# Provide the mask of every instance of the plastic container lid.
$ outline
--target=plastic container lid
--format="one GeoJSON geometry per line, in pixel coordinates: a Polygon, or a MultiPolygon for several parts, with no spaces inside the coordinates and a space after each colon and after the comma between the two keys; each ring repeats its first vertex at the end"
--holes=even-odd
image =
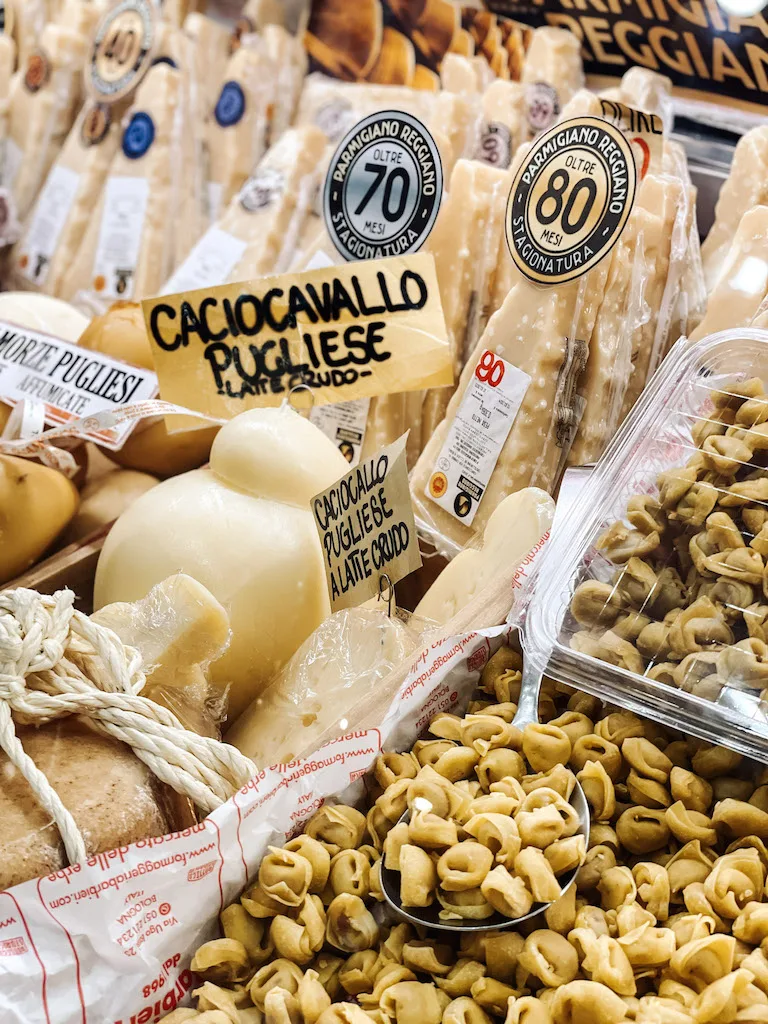
{"type": "Polygon", "coordinates": [[[740,329],[713,334],[692,345],[682,338],[665,360],[552,538],[540,566],[536,591],[528,611],[524,653],[550,676],[672,727],[768,762],[768,331],[740,329]]]}

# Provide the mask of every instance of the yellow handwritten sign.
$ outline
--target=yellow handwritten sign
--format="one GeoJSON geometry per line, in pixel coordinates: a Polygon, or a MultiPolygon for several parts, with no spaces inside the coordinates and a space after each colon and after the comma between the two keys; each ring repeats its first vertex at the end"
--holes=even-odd
{"type": "Polygon", "coordinates": [[[330,487],[313,498],[311,504],[322,548],[332,611],[358,606],[379,593],[385,576],[392,586],[422,565],[409,488],[405,451],[407,434],[362,462],[330,487]]]}
{"type": "Polygon", "coordinates": [[[279,405],[291,388],[303,383],[313,391],[315,405],[448,385],[453,382],[452,364],[432,254],[422,254],[322,268],[293,275],[283,275],[145,300],[142,304],[162,398],[217,418],[228,418],[249,408],[279,405]]]}

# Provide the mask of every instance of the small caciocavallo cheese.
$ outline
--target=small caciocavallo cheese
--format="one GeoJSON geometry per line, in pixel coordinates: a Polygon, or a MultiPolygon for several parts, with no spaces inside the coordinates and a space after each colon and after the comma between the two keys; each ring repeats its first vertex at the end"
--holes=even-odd
{"type": "Polygon", "coordinates": [[[349,466],[335,445],[312,424],[287,406],[246,411],[222,427],[211,449],[210,466],[166,480],[139,498],[118,520],[106,539],[96,572],[94,601],[96,609],[117,601],[138,600],[163,579],[177,572],[187,573],[208,589],[229,615],[232,632],[229,649],[211,665],[211,679],[220,686],[229,686],[229,722],[234,721],[310,634],[329,614],[330,608],[322,551],[309,500],[341,477],[349,466]]]}
{"type": "Polygon", "coordinates": [[[519,564],[550,531],[554,517],[555,503],[547,493],[537,488],[525,488],[506,497],[489,517],[483,533],[473,544],[463,549],[442,571],[415,609],[414,615],[442,625],[450,620],[479,593],[489,586],[500,572],[513,565],[519,564]]]}
{"type": "Polygon", "coordinates": [[[82,293],[93,303],[104,306],[116,299],[140,298],[158,294],[168,275],[173,254],[173,224],[169,220],[169,209],[173,209],[173,185],[179,176],[176,118],[182,74],[168,63],[162,62],[151,67],[138,89],[121,137],[120,146],[111,164],[100,201],[95,209],[74,261],[62,284],[62,295],[69,300],[82,293]]]}
{"type": "Polygon", "coordinates": [[[723,273],[737,229],[745,213],[753,207],[768,204],[768,125],[763,124],[752,129],[742,136],[735,149],[728,177],[721,188],[715,210],[715,220],[701,248],[707,290],[711,293],[717,285],[723,273]]]}

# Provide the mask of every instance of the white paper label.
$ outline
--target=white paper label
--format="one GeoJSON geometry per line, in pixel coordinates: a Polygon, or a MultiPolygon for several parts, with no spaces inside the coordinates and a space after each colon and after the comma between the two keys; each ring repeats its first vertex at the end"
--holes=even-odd
{"type": "Polygon", "coordinates": [[[326,268],[334,265],[334,261],[329,257],[327,253],[322,250],[318,250],[303,269],[308,271],[310,270],[326,268]]]}
{"type": "Polygon", "coordinates": [[[208,211],[211,223],[216,222],[219,218],[221,207],[223,192],[223,186],[221,183],[209,181],[207,185],[208,211]]]}
{"type": "Polygon", "coordinates": [[[468,525],[472,523],[504,444],[522,403],[531,379],[528,374],[486,349],[481,356],[435,464],[425,492],[428,497],[460,521],[468,525]]]}
{"type": "MultiPolygon", "coordinates": [[[[126,405],[154,397],[158,390],[157,378],[154,372],[124,363],[97,352],[89,351],[51,335],[23,328],[0,320],[0,397],[9,404],[31,399],[45,404],[45,422],[53,426],[62,426],[82,417],[92,416],[106,410],[113,411],[126,405]]],[[[135,420],[120,424],[108,430],[97,430],[88,435],[91,440],[113,450],[119,450],[135,424],[135,420]]]]}
{"type": "Polygon", "coordinates": [[[75,199],[81,175],[69,168],[54,166],[49,175],[37,201],[28,230],[22,244],[18,262],[22,273],[29,281],[41,286],[46,283],[51,261],[75,199]]]}
{"type": "Polygon", "coordinates": [[[23,159],[23,152],[16,142],[12,138],[8,137],[4,140],[3,148],[2,185],[12,190],[23,159]]]}
{"type": "Polygon", "coordinates": [[[139,257],[149,194],[149,182],[144,178],[124,176],[108,178],[92,280],[93,291],[102,296],[115,299],[131,299],[133,292],[133,280],[139,257]]]}
{"type": "Polygon", "coordinates": [[[163,294],[179,293],[225,283],[242,257],[247,246],[246,242],[217,227],[212,227],[202,236],[183,263],[178,267],[164,287],[163,294]]]}
{"type": "Polygon", "coordinates": [[[321,406],[311,409],[309,417],[310,421],[335,443],[352,467],[357,466],[364,441],[370,402],[370,398],[354,400],[321,406]]]}

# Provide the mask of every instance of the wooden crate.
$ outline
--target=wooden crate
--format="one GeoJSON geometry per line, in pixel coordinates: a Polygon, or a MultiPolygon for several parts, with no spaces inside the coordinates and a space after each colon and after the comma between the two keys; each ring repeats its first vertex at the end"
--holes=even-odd
{"type": "Polygon", "coordinates": [[[25,573],[6,584],[3,589],[22,587],[36,590],[41,593],[50,594],[64,588],[72,589],[76,595],[76,607],[89,615],[93,610],[93,587],[98,558],[111,524],[82,541],[71,544],[38,563],[25,573]]]}

